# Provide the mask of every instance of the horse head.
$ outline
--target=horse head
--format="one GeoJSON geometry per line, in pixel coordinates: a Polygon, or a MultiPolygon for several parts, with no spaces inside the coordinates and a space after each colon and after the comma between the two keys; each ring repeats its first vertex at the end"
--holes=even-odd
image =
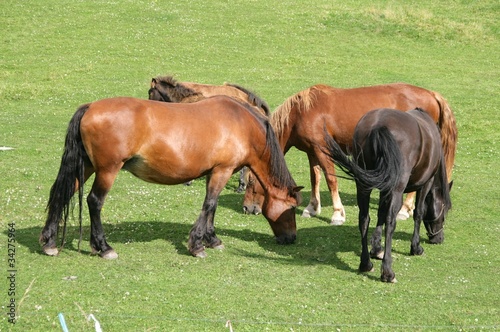
{"type": "Polygon", "coordinates": [[[444,224],[447,213],[451,207],[451,202],[449,193],[452,187],[453,181],[447,184],[442,185],[435,180],[433,185],[425,200],[426,209],[424,214],[423,221],[425,227],[429,238],[429,242],[433,244],[441,244],[444,240],[444,224]]]}
{"type": "Polygon", "coordinates": [[[304,187],[292,187],[287,192],[286,197],[280,197],[283,195],[275,196],[275,192],[268,192],[265,196],[262,206],[262,212],[268,221],[275,236],[278,244],[293,244],[296,238],[296,213],[295,215],[296,208],[300,203],[300,195],[299,191],[304,187]]]}
{"type": "MultiPolygon", "coordinates": [[[[168,89],[167,88],[166,90],[164,85],[168,82],[159,78],[152,78],[150,88],[148,92],[149,100],[153,100],[165,102],[174,102],[171,98],[168,93],[168,89]]],[[[174,86],[173,84],[172,87],[174,86]]]]}

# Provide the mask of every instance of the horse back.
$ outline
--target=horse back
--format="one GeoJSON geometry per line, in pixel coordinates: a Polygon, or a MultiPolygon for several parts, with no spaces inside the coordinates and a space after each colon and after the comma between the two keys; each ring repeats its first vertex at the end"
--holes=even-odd
{"type": "MultiPolygon", "coordinates": [[[[196,173],[202,174],[210,169],[216,164],[238,164],[246,157],[251,147],[255,146],[253,141],[264,138],[265,127],[260,123],[257,115],[250,109],[229,97],[220,96],[193,103],[166,103],[125,97],[100,100],[92,103],[81,121],[80,128],[83,144],[93,166],[105,168],[120,163],[144,169],[142,163],[148,162],[148,174],[154,174],[155,179],[144,179],[156,182],[167,182],[171,179],[161,180],[161,174],[154,173],[154,169],[167,169],[162,172],[171,173],[177,168],[186,170],[186,174],[181,176],[183,180],[196,173]]],[[[140,173],[135,175],[144,178],[140,173]]],[[[263,148],[266,142],[262,142],[263,148]]]]}
{"type": "Polygon", "coordinates": [[[362,163],[369,167],[374,164],[378,156],[374,153],[375,149],[375,144],[384,144],[385,142],[372,142],[373,133],[382,128],[387,128],[394,139],[402,155],[401,166],[403,170],[403,181],[406,185],[405,192],[410,192],[421,186],[431,178],[439,170],[442,153],[442,150],[438,128],[431,117],[423,111],[418,109],[402,112],[398,110],[390,109],[376,109],[363,116],[356,126],[353,142],[353,155],[358,156],[363,155],[362,163]]]}
{"type": "Polygon", "coordinates": [[[307,150],[316,142],[322,140],[323,126],[325,126],[330,135],[343,147],[347,148],[351,146],[352,138],[356,125],[363,115],[374,109],[386,108],[404,111],[408,111],[417,108],[424,109],[434,121],[438,122],[440,114],[440,108],[439,104],[431,91],[405,83],[394,83],[381,85],[353,88],[337,88],[324,85],[315,85],[293,96],[277,109],[273,116],[273,122],[280,122],[275,127],[282,141],[288,136],[287,146],[296,146],[300,149],[307,150]],[[280,113],[286,113],[286,117],[280,113]]]}

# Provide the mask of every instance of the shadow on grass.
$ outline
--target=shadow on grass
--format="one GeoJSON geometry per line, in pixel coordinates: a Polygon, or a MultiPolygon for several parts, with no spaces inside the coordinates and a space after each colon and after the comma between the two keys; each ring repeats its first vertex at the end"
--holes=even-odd
{"type": "MultiPolygon", "coordinates": [[[[243,209],[244,193],[235,193],[225,193],[219,197],[218,206],[226,208],[234,211],[238,213],[242,213],[243,209]]],[[[329,192],[327,191],[320,192],[320,196],[322,207],[322,212],[325,216],[333,213],[332,200],[329,192]]],[[[344,206],[355,206],[357,203],[356,198],[356,194],[342,193],[341,196],[342,202],[344,206]]],[[[300,205],[297,210],[301,213],[305,208],[309,202],[310,196],[311,191],[301,191],[302,201],[300,205]]],[[[378,204],[378,198],[372,197],[370,202],[375,205],[378,204]]],[[[202,198],[200,201],[200,207],[202,202],[202,198]]],[[[327,220],[327,223],[330,223],[330,220],[327,220]]]]}
{"type": "MultiPolygon", "coordinates": [[[[359,257],[361,249],[358,227],[354,225],[332,226],[328,225],[329,219],[325,217],[318,217],[325,223],[316,227],[300,228],[301,217],[297,216],[298,229],[296,243],[292,245],[278,245],[272,235],[270,228],[268,233],[257,232],[251,229],[237,229],[225,227],[217,227],[216,221],[216,231],[220,238],[227,243],[230,237],[240,241],[256,242],[266,253],[258,253],[231,246],[230,250],[237,255],[263,260],[267,260],[286,265],[329,265],[341,270],[358,273],[357,267],[358,261],[353,264],[351,258],[348,263],[344,258],[346,254],[354,254],[359,257]]],[[[187,238],[192,225],[174,222],[162,221],[129,221],[118,223],[107,223],[103,224],[108,240],[111,245],[119,243],[141,242],[146,243],[158,240],[164,240],[170,242],[180,255],[190,255],[186,247],[187,238]]],[[[43,255],[38,239],[42,227],[30,227],[16,229],[16,241],[29,249],[31,253],[43,255]]],[[[79,226],[68,226],[65,250],[78,251],[75,245],[79,237],[79,226]]],[[[81,253],[90,254],[88,250],[89,226],[87,223],[84,228],[81,253]]],[[[393,238],[408,241],[412,234],[396,231],[393,238]]],[[[367,277],[377,279],[375,275],[367,275],[367,277]]],[[[262,215],[257,217],[261,223],[263,219],[262,215]]],[[[403,253],[397,252],[402,255],[409,255],[409,253],[403,253]]]]}

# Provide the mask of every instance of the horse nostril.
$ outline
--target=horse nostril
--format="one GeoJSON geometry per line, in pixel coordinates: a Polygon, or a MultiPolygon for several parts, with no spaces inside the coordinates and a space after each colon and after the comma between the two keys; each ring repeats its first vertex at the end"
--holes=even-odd
{"type": "Polygon", "coordinates": [[[243,206],[243,213],[245,214],[249,214],[248,209],[248,207],[247,206],[243,206]]]}

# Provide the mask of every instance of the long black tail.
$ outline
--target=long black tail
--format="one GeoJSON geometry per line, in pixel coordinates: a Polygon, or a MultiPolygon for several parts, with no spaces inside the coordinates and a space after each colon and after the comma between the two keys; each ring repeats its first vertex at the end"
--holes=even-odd
{"type": "Polygon", "coordinates": [[[367,144],[371,145],[370,149],[374,160],[369,164],[374,164],[375,168],[367,169],[359,165],[366,165],[367,161],[362,154],[355,156],[351,159],[342,151],[340,147],[331,136],[325,135],[329,156],[345,173],[352,177],[366,190],[378,189],[384,193],[388,193],[392,191],[398,183],[402,174],[402,169],[400,165],[402,161],[402,155],[395,139],[387,128],[383,127],[376,130],[372,131],[366,140],[367,144]]]}
{"type": "Polygon", "coordinates": [[[81,120],[90,105],[87,104],[80,107],[73,116],[69,123],[65,141],[65,145],[60,167],[57,177],[51,188],[49,199],[47,206],[48,214],[45,226],[40,237],[40,242],[48,247],[54,247],[57,236],[59,223],[62,218],[63,222],[63,234],[61,242],[61,247],[63,247],[65,242],[66,226],[72,198],[76,189],[76,183],[78,180],[79,196],[79,219],[81,228],[84,174],[84,158],[86,155],[82,142],[80,131],[80,126],[81,120]]]}

